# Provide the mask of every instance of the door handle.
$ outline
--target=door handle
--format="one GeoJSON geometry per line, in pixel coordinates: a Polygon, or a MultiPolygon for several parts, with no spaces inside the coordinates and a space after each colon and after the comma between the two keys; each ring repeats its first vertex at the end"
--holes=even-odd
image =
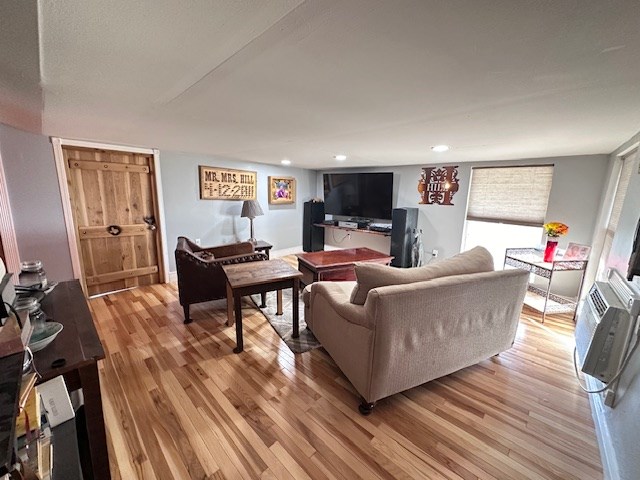
{"type": "Polygon", "coordinates": [[[143,221],[148,225],[148,229],[154,231],[152,230],[156,230],[155,217],[153,216],[149,216],[147,217],[143,217],[143,221]]]}
{"type": "Polygon", "coordinates": [[[114,236],[118,236],[122,232],[122,228],[120,226],[116,225],[109,225],[107,228],[107,232],[112,235],[114,236]]]}

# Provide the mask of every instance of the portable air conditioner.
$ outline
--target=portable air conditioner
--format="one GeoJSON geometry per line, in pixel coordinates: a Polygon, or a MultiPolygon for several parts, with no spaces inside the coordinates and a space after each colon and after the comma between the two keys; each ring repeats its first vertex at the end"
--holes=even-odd
{"type": "Polygon", "coordinates": [[[607,282],[596,282],[590,289],[576,323],[576,346],[580,367],[583,372],[606,384],[612,381],[619,371],[625,359],[631,338],[637,325],[637,320],[640,309],[640,291],[615,270],[610,270],[607,282]]]}

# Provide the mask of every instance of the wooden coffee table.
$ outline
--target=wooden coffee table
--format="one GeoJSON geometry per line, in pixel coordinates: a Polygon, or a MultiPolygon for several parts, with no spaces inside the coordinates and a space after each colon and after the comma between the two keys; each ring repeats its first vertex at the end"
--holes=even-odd
{"type": "Polygon", "coordinates": [[[303,275],[302,282],[307,285],[316,281],[329,280],[335,281],[348,280],[355,280],[354,262],[369,262],[385,264],[389,264],[394,257],[365,247],[357,248],[323,251],[297,254],[299,267],[298,268],[303,275]]]}
{"type": "Polygon", "coordinates": [[[277,314],[282,316],[282,289],[292,288],[293,330],[292,337],[298,338],[299,332],[299,281],[303,274],[281,259],[276,259],[258,262],[250,262],[221,266],[227,278],[227,301],[229,321],[230,323],[235,309],[236,333],[236,346],[233,351],[239,353],[243,351],[242,316],[241,301],[243,296],[277,290],[277,314]]]}

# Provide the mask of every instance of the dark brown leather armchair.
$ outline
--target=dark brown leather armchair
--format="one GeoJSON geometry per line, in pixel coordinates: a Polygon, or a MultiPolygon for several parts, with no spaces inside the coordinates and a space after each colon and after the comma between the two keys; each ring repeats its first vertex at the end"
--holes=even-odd
{"type": "Polygon", "coordinates": [[[267,260],[266,254],[255,252],[252,242],[246,242],[203,248],[186,238],[181,236],[178,241],[175,253],[179,295],[179,300],[184,310],[185,324],[191,322],[189,312],[191,304],[224,298],[226,298],[226,277],[222,269],[222,265],[254,261],[267,260]]]}

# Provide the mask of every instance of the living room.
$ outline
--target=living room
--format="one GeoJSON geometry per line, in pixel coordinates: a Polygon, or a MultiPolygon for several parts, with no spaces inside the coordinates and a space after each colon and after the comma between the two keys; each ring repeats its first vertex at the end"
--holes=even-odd
{"type": "MultiPolygon", "coordinates": [[[[157,284],[88,300],[106,357],[98,363],[111,478],[626,478],[637,478],[639,471],[635,411],[640,401],[633,356],[621,383],[619,403],[613,408],[589,400],[573,374],[574,315],[542,315],[524,307],[513,348],[454,373],[378,400],[369,417],[357,412],[362,394],[327,347],[294,354],[271,326],[257,303],[243,299],[244,352],[233,355],[237,334],[224,299],[192,305],[192,322],[187,325],[179,297],[174,249],[181,235],[204,247],[235,244],[253,236],[270,244],[270,259],[283,258],[297,269],[295,255],[303,252],[304,202],[323,198],[325,173],[393,173],[392,208],[415,208],[426,265],[435,265],[475,246],[540,247],[545,241],[541,223],[560,221],[570,229],[559,241],[562,252],[572,243],[592,248],[583,277],[558,278],[555,293],[573,295],[582,285],[582,294],[613,265],[626,277],[636,226],[640,184],[636,151],[640,136],[640,39],[633,1],[563,5],[523,2],[518,8],[495,1],[446,5],[436,2],[278,2],[196,5],[165,1],[166,12],[146,1],[114,7],[90,2],[9,1],[0,6],[2,69],[0,73],[0,232],[8,271],[19,272],[19,261],[40,259],[51,281],[63,282],[81,278],[81,256],[72,240],[71,200],[63,177],[65,148],[96,150],[138,149],[150,158],[158,210],[153,226],[161,239],[157,284]],[[510,244],[509,233],[479,240],[468,236],[470,193],[478,168],[553,166],[545,213],[531,244],[510,244]],[[242,214],[243,201],[203,199],[199,166],[253,172],[262,214],[250,220],[242,214]],[[451,205],[421,203],[420,178],[426,168],[456,168],[458,185],[451,205]],[[295,179],[294,200],[289,203],[270,202],[269,177],[295,179]],[[614,208],[621,209],[615,232],[608,232],[614,208]],[[618,188],[626,164],[629,187],[618,188]],[[432,149],[444,143],[449,151],[432,149]]],[[[325,228],[325,250],[367,247],[389,255],[389,237],[325,228]]],[[[504,254],[493,254],[494,270],[503,270],[504,254]]]]}

